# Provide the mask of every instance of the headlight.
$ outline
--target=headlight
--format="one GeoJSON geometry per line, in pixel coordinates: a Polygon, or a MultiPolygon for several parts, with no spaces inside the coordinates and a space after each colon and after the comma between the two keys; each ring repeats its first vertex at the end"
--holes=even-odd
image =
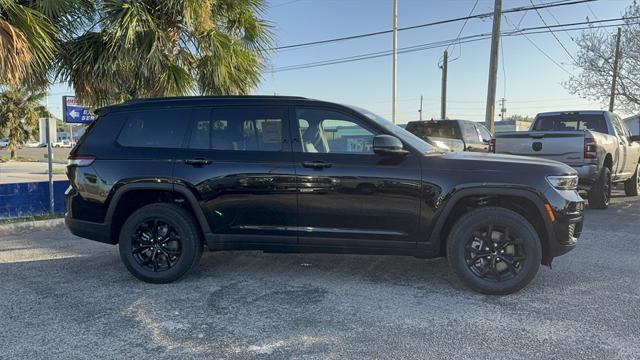
{"type": "Polygon", "coordinates": [[[565,176],[547,176],[547,180],[553,187],[557,189],[568,190],[573,190],[577,189],[578,183],[578,175],[567,175],[565,176]]]}

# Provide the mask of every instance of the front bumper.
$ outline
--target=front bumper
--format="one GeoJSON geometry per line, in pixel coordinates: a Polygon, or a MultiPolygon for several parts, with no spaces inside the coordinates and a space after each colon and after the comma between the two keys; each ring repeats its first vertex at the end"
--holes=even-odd
{"type": "Polygon", "coordinates": [[[555,221],[549,221],[548,225],[549,239],[549,244],[547,256],[549,260],[553,258],[564,254],[575,248],[578,240],[582,232],[584,220],[584,201],[580,196],[577,191],[569,190],[557,190],[550,187],[546,191],[545,196],[552,210],[555,217],[555,221]]]}

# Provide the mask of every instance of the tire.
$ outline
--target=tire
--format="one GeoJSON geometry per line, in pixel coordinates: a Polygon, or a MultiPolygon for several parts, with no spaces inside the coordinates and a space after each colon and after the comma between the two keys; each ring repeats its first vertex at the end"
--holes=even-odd
{"type": "Polygon", "coordinates": [[[626,181],[625,180],[624,186],[625,194],[628,196],[638,196],[640,192],[640,165],[639,163],[634,174],[631,178],[626,181]]]}
{"type": "Polygon", "coordinates": [[[596,209],[605,209],[609,206],[611,195],[612,183],[611,174],[611,170],[607,167],[603,167],[600,176],[596,182],[594,183],[589,192],[589,207],[596,209]]]}
{"type": "Polygon", "coordinates": [[[164,203],[157,203],[144,206],[137,210],[129,216],[122,227],[119,237],[119,251],[121,259],[130,273],[140,280],[151,283],[170,283],[180,278],[190,271],[200,259],[203,249],[203,242],[200,228],[191,214],[182,208],[174,204],[164,203]]]}
{"type": "Polygon", "coordinates": [[[536,275],[540,266],[542,258],[542,251],[540,239],[534,227],[523,217],[517,213],[506,208],[494,207],[486,207],[473,210],[457,221],[451,230],[447,242],[447,257],[451,268],[466,286],[480,293],[494,295],[503,295],[517,292],[531,282],[536,275]],[[492,242],[488,243],[483,239],[488,239],[489,228],[490,229],[492,242]]]}

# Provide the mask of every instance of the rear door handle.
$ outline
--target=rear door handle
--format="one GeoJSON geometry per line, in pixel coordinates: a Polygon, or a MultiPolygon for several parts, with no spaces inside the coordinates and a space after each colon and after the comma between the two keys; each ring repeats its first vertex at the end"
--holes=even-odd
{"type": "Polygon", "coordinates": [[[188,159],[184,160],[184,163],[188,165],[196,166],[201,166],[208,165],[212,163],[212,161],[210,160],[198,158],[196,159],[188,159]]]}
{"type": "Polygon", "coordinates": [[[319,169],[325,168],[328,168],[332,166],[332,164],[327,162],[321,161],[304,161],[306,162],[302,162],[303,167],[319,169]]]}

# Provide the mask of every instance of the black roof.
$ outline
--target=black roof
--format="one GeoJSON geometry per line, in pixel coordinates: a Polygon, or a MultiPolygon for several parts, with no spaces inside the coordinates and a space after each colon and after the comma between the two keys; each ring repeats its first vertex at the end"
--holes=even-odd
{"type": "Polygon", "coordinates": [[[242,102],[258,103],[288,101],[313,100],[304,97],[296,96],[279,96],[257,95],[236,95],[232,96],[191,96],[169,97],[144,98],[140,99],[133,99],[120,104],[116,104],[97,109],[95,113],[102,114],[110,111],[129,110],[132,108],[151,108],[161,106],[197,106],[206,105],[214,103],[223,104],[242,102]]]}

